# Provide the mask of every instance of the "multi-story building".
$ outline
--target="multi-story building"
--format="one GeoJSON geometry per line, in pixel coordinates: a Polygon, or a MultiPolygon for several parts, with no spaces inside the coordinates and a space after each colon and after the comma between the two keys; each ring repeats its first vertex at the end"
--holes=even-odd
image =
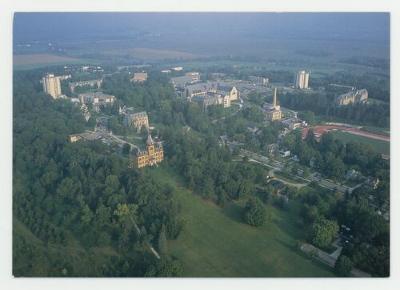
{"type": "Polygon", "coordinates": [[[198,95],[193,97],[192,100],[193,101],[200,103],[203,107],[203,108],[207,108],[208,106],[215,105],[223,105],[224,109],[231,106],[231,100],[229,95],[221,94],[217,92],[209,92],[205,95],[198,95]]]}
{"type": "Polygon", "coordinates": [[[340,106],[345,106],[351,104],[366,103],[368,100],[368,92],[366,89],[356,90],[355,89],[347,93],[341,95],[336,98],[336,104],[340,106]]]}
{"type": "Polygon", "coordinates": [[[286,119],[281,121],[281,122],[283,125],[291,130],[298,129],[296,128],[306,127],[307,125],[307,123],[296,118],[288,118],[286,119]]]}
{"type": "Polygon", "coordinates": [[[136,155],[134,159],[133,164],[136,168],[142,168],[148,166],[152,166],[156,165],[161,162],[164,158],[163,147],[161,142],[154,142],[150,134],[149,132],[149,134],[146,143],[146,150],[143,151],[139,150],[136,151],[136,155]]]}
{"type": "Polygon", "coordinates": [[[234,101],[238,100],[239,96],[239,91],[235,88],[237,87],[232,87],[230,91],[229,89],[229,95],[230,101],[234,101]]]}
{"type": "Polygon", "coordinates": [[[94,110],[98,112],[100,111],[100,107],[103,106],[107,106],[111,105],[115,102],[116,98],[116,97],[112,95],[104,94],[101,92],[90,92],[88,93],[83,93],[78,96],[79,100],[81,104],[92,104],[94,110]]]}
{"type": "Polygon", "coordinates": [[[184,76],[190,77],[194,83],[195,82],[200,81],[200,73],[198,72],[188,72],[184,74],[186,75],[184,76]]]}
{"type": "Polygon", "coordinates": [[[222,105],[226,108],[231,106],[231,102],[238,100],[239,96],[239,91],[235,87],[229,86],[227,87],[221,86],[217,83],[213,82],[208,82],[204,83],[200,83],[192,85],[186,86],[185,90],[185,94],[186,98],[190,101],[195,101],[201,103],[203,106],[205,108],[211,105],[222,105]]]}
{"type": "Polygon", "coordinates": [[[62,95],[61,90],[61,86],[60,77],[58,77],[53,74],[46,74],[46,76],[42,78],[43,89],[45,93],[49,94],[50,95],[55,99],[59,98],[62,95]]]}
{"type": "Polygon", "coordinates": [[[145,72],[140,72],[138,73],[134,73],[134,75],[131,79],[131,82],[140,83],[142,83],[146,81],[148,77],[148,74],[145,72]]]}
{"type": "Polygon", "coordinates": [[[198,82],[198,79],[191,76],[188,76],[187,75],[183,76],[175,77],[171,78],[171,82],[175,89],[184,90],[185,86],[198,82]]]}
{"type": "Polygon", "coordinates": [[[266,119],[270,121],[281,120],[282,118],[282,112],[279,105],[277,105],[277,90],[278,89],[274,88],[273,99],[273,104],[264,104],[264,110],[266,119]]]}
{"type": "Polygon", "coordinates": [[[185,97],[190,101],[193,97],[198,96],[205,96],[209,93],[217,93],[218,88],[218,84],[213,82],[203,82],[205,83],[201,83],[190,85],[185,87],[185,97]]]}
{"type": "Polygon", "coordinates": [[[306,70],[301,70],[303,71],[299,71],[296,75],[295,84],[295,88],[303,89],[307,89],[309,86],[309,77],[310,73],[305,71],[306,70]]]}
{"type": "Polygon", "coordinates": [[[113,104],[116,99],[115,96],[102,93],[103,92],[88,92],[90,93],[85,93],[79,94],[78,98],[82,104],[89,104],[87,103],[103,105],[109,104],[113,104]]]}
{"type": "Polygon", "coordinates": [[[97,89],[100,89],[103,81],[102,79],[97,79],[93,80],[89,80],[85,81],[73,82],[69,83],[69,87],[72,93],[74,93],[76,87],[85,87],[83,86],[97,87],[97,89]]]}
{"type": "Polygon", "coordinates": [[[125,116],[124,122],[126,126],[132,126],[136,128],[138,130],[136,131],[141,131],[142,127],[143,127],[148,130],[149,128],[149,122],[147,112],[143,111],[144,112],[132,113],[127,113],[125,116]]]}
{"type": "Polygon", "coordinates": [[[249,80],[252,82],[257,85],[266,86],[269,84],[269,79],[264,77],[255,76],[251,76],[250,75],[249,80]]]}

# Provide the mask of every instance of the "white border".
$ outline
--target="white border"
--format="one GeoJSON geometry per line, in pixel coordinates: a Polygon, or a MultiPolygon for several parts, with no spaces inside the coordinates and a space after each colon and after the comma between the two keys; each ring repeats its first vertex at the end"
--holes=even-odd
{"type": "Polygon", "coordinates": [[[330,0],[270,0],[243,0],[239,1],[203,0],[192,1],[186,0],[114,0],[12,0],[0,0],[0,49],[2,62],[0,66],[0,101],[1,153],[0,174],[2,189],[0,196],[0,282],[1,289],[67,289],[87,289],[93,287],[100,289],[153,289],[159,287],[165,289],[211,289],[215,288],[226,289],[253,289],[274,288],[291,289],[322,289],[326,290],[340,288],[367,289],[394,289],[396,284],[400,285],[399,256],[399,251],[396,245],[400,245],[399,240],[398,222],[400,218],[399,205],[399,155],[396,149],[400,148],[399,135],[399,121],[400,115],[397,111],[400,105],[399,74],[399,41],[400,31],[399,10],[396,4],[397,0],[330,0]],[[391,141],[391,158],[392,162],[391,175],[391,277],[386,279],[345,279],[311,278],[289,279],[278,278],[238,279],[188,279],[105,279],[41,279],[11,278],[11,242],[12,238],[11,225],[11,214],[12,182],[11,178],[12,152],[12,27],[13,13],[24,11],[72,11],[205,11],[312,12],[391,12],[391,141]]]}

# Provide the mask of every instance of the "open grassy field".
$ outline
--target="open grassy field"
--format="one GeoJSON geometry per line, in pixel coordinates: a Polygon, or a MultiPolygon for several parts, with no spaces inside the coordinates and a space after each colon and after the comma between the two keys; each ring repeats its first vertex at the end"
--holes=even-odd
{"type": "Polygon", "coordinates": [[[356,135],[340,131],[335,131],[333,133],[335,137],[344,142],[357,142],[370,145],[376,152],[388,155],[390,154],[390,142],[368,138],[363,136],[356,135]]]}
{"type": "Polygon", "coordinates": [[[172,255],[180,259],[184,265],[184,276],[199,277],[312,277],[330,277],[334,274],[323,265],[313,261],[302,254],[296,247],[297,240],[304,238],[304,234],[297,225],[297,216],[293,213],[298,210],[294,207],[287,212],[279,210],[271,206],[266,207],[271,216],[267,223],[258,229],[242,223],[241,216],[243,202],[229,203],[225,208],[221,208],[209,201],[205,201],[179,185],[174,177],[167,173],[165,169],[158,168],[156,173],[161,178],[176,187],[175,195],[182,205],[182,214],[186,222],[184,230],[176,241],[169,241],[169,250],[172,255]]]}
{"type": "Polygon", "coordinates": [[[31,69],[52,65],[75,64],[84,63],[88,61],[81,59],[61,56],[49,54],[25,54],[23,55],[13,55],[13,63],[14,69],[31,69]]]}

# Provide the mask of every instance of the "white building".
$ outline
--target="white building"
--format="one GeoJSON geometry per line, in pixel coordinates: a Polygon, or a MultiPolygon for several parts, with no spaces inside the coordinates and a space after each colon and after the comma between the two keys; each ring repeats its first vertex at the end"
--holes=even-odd
{"type": "Polygon", "coordinates": [[[297,72],[295,83],[295,88],[303,89],[307,89],[309,86],[309,72],[307,72],[304,70],[297,72]]]}
{"type": "Polygon", "coordinates": [[[354,104],[365,103],[368,101],[368,92],[365,88],[360,90],[353,90],[347,93],[341,95],[336,98],[336,104],[340,106],[345,106],[350,104],[354,104]]]}
{"type": "Polygon", "coordinates": [[[47,74],[46,76],[42,78],[43,90],[46,93],[52,96],[54,98],[52,99],[57,99],[62,95],[61,90],[61,86],[60,77],[54,76],[54,74],[47,74]]]}

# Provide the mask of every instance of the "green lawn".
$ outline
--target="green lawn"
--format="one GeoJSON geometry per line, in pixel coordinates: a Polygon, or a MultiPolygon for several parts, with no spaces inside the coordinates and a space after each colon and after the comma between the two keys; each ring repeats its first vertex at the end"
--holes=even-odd
{"type": "Polygon", "coordinates": [[[184,276],[201,277],[293,277],[333,276],[332,272],[326,267],[305,257],[296,247],[296,240],[304,238],[302,231],[297,225],[297,216],[293,214],[295,207],[288,213],[267,205],[267,210],[271,215],[270,219],[263,227],[255,228],[245,224],[241,220],[241,214],[242,202],[229,204],[223,209],[208,201],[202,199],[176,183],[177,178],[168,174],[165,168],[157,168],[155,173],[161,178],[176,187],[176,197],[182,205],[182,214],[185,220],[185,229],[176,241],[169,241],[169,252],[184,263],[184,276]]]}
{"type": "Polygon", "coordinates": [[[340,131],[335,131],[333,133],[335,137],[344,142],[357,142],[370,145],[376,152],[388,155],[390,154],[390,142],[383,141],[381,140],[377,140],[369,138],[362,136],[352,134],[340,131]]]}

